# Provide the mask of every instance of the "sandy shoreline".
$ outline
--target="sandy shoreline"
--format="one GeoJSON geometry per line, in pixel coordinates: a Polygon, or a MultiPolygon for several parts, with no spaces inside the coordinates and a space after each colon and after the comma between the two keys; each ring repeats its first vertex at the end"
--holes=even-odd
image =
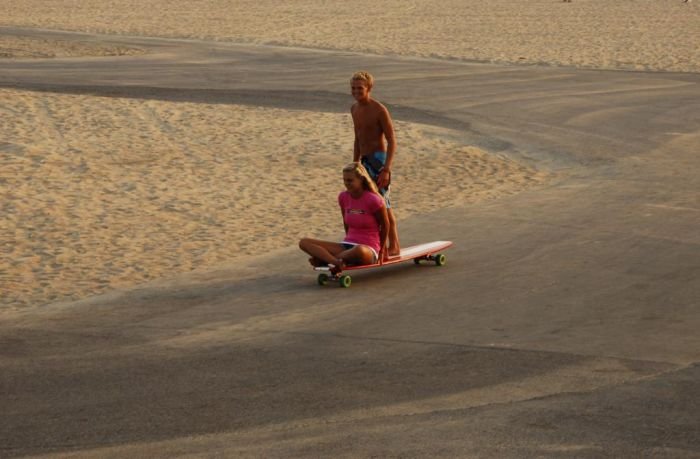
{"type": "MultiPolygon", "coordinates": [[[[329,222],[342,232],[334,197],[342,187],[339,170],[351,159],[352,127],[349,115],[225,105],[168,102],[0,90],[3,116],[0,120],[0,130],[6,134],[0,144],[0,187],[2,219],[0,223],[0,289],[3,293],[0,308],[7,310],[78,298],[174,274],[206,269],[248,255],[294,245],[301,236],[328,235],[329,222]],[[314,182],[309,184],[309,171],[313,169],[314,182]]],[[[436,209],[432,191],[438,186],[442,196],[440,207],[459,205],[511,194],[544,181],[548,175],[469,146],[448,141],[448,130],[398,121],[397,132],[401,147],[396,167],[394,200],[399,218],[436,209]]]]}
{"type": "Polygon", "coordinates": [[[684,3],[680,0],[626,0],[614,2],[606,0],[574,0],[570,3],[554,0],[495,0],[487,2],[475,0],[416,1],[398,0],[345,2],[341,0],[284,2],[251,0],[202,0],[194,6],[191,2],[158,0],[148,1],[127,0],[106,4],[100,0],[70,1],[19,0],[0,14],[0,25],[147,36],[192,38],[356,51],[377,54],[392,54],[505,63],[548,64],[589,68],[700,72],[700,3],[684,3]]]}

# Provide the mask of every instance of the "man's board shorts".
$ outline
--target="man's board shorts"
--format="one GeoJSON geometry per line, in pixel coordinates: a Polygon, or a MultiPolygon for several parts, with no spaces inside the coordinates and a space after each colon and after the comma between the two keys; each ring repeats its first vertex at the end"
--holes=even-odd
{"type": "MultiPolygon", "coordinates": [[[[386,152],[378,151],[361,157],[361,163],[368,172],[370,176],[376,184],[379,174],[385,165],[387,156],[386,152]]],[[[390,184],[385,188],[378,188],[381,195],[385,200],[387,210],[391,208],[390,197],[390,184]]]]}
{"type": "MultiPolygon", "coordinates": [[[[354,247],[363,244],[359,244],[351,242],[343,241],[342,243],[341,241],[341,246],[346,250],[352,249],[354,247]]],[[[377,263],[379,258],[378,254],[375,249],[367,245],[364,246],[368,248],[369,248],[373,254],[373,259],[371,263],[372,264],[377,263]]]]}

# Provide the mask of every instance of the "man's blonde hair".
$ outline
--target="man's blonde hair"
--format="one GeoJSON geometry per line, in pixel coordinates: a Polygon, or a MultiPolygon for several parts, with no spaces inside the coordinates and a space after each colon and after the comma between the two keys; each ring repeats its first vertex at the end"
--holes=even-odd
{"type": "Polygon", "coordinates": [[[354,172],[356,176],[362,180],[363,184],[363,189],[374,193],[379,195],[378,189],[376,185],[369,174],[364,166],[359,162],[353,162],[348,164],[343,168],[343,172],[354,172]]]}
{"type": "Polygon", "coordinates": [[[372,88],[374,83],[374,79],[372,75],[368,72],[364,71],[358,71],[353,74],[351,78],[351,81],[365,81],[370,89],[371,88],[372,88]]]}

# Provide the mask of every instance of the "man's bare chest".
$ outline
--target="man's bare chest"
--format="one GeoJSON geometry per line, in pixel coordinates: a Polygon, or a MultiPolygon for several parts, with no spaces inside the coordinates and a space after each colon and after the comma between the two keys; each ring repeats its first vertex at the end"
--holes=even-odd
{"type": "Polygon", "coordinates": [[[381,125],[379,116],[373,113],[370,112],[366,113],[357,113],[353,114],[353,118],[354,124],[357,129],[366,130],[374,130],[381,129],[381,125]]]}

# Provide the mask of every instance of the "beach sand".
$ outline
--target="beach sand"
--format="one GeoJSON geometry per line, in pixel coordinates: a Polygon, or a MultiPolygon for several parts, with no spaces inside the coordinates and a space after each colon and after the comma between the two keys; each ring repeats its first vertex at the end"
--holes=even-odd
{"type": "Polygon", "coordinates": [[[136,48],[113,46],[97,45],[93,43],[84,43],[72,41],[60,40],[50,40],[31,37],[23,37],[9,36],[0,34],[0,58],[43,58],[96,56],[113,56],[134,55],[143,54],[144,50],[136,48]]]}
{"type": "MultiPolygon", "coordinates": [[[[194,270],[205,270],[234,261],[238,257],[295,245],[302,236],[326,237],[343,234],[336,197],[342,186],[341,168],[351,160],[353,133],[350,115],[226,105],[169,102],[0,90],[0,131],[5,134],[0,146],[0,187],[2,219],[0,223],[0,289],[3,293],[0,307],[7,310],[78,298],[194,270]]],[[[545,181],[548,174],[451,140],[448,130],[397,121],[396,130],[402,146],[396,164],[393,200],[400,218],[437,209],[507,195],[545,181]],[[440,200],[435,200],[435,190],[440,189],[440,200]]],[[[306,263],[300,252],[300,268],[306,263]]]]}
{"type": "MultiPolygon", "coordinates": [[[[0,187],[2,218],[0,222],[0,308],[8,310],[72,299],[138,284],[144,281],[233,262],[237,257],[295,245],[300,236],[328,236],[340,224],[335,197],[342,187],[339,170],[351,157],[352,127],[349,115],[225,105],[165,102],[0,90],[0,187]]],[[[178,37],[481,61],[620,69],[700,72],[700,10],[698,4],[655,0],[494,1],[486,2],[472,0],[355,2],[298,0],[294,2],[202,0],[196,3],[180,1],[68,1],[18,0],[0,13],[0,25],[149,36],[178,37]]],[[[395,166],[394,201],[399,219],[445,206],[458,206],[511,194],[548,180],[549,174],[456,142],[448,130],[398,121],[399,156],[395,166]],[[434,201],[434,189],[440,189],[440,200],[434,201]]],[[[136,49],[0,35],[0,58],[100,56],[141,53],[136,49]]]]}
{"type": "Polygon", "coordinates": [[[379,54],[393,54],[497,62],[559,65],[595,68],[700,72],[700,2],[684,3],[680,0],[574,0],[569,3],[558,0],[385,0],[381,1],[301,0],[282,2],[275,0],[202,0],[195,2],[176,0],[122,0],[118,2],[106,2],[102,0],[15,0],[10,8],[0,9],[0,25],[9,25],[119,34],[210,39],[249,43],[274,44],[355,51],[379,54]]]}

